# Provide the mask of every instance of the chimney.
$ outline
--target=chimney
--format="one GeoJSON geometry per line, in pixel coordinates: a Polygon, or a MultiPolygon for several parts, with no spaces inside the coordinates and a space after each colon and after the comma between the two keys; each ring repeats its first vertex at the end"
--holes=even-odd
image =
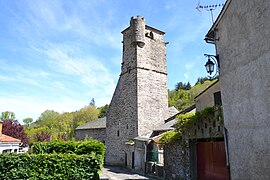
{"type": "Polygon", "coordinates": [[[2,121],[0,119],[0,138],[2,135],[2,121]]]}

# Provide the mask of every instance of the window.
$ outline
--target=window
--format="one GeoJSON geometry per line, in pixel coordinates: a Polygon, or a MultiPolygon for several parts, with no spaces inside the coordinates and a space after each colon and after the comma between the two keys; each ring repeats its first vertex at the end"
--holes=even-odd
{"type": "Polygon", "coordinates": [[[152,30],[150,33],[150,38],[153,39],[154,39],[154,36],[152,30]]]}
{"type": "Polygon", "coordinates": [[[131,71],[131,67],[127,67],[127,72],[130,73],[131,71]]]}
{"type": "Polygon", "coordinates": [[[146,33],[145,36],[149,38],[154,39],[154,35],[152,31],[150,33],[146,33]]]}
{"type": "Polygon", "coordinates": [[[222,105],[221,92],[219,91],[217,92],[215,92],[214,95],[214,104],[215,106],[220,105],[222,105]]]}
{"type": "Polygon", "coordinates": [[[118,129],[117,134],[117,136],[120,136],[120,133],[118,129]]]}

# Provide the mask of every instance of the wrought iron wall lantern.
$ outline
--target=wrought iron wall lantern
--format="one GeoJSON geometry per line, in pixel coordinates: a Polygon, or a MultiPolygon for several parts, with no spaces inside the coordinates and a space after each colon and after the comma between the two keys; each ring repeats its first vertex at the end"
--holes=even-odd
{"type": "Polygon", "coordinates": [[[219,57],[218,55],[214,55],[204,54],[205,58],[206,56],[208,60],[207,61],[205,65],[205,66],[207,73],[211,74],[210,75],[210,77],[216,77],[217,73],[218,75],[219,63],[219,57]]]}

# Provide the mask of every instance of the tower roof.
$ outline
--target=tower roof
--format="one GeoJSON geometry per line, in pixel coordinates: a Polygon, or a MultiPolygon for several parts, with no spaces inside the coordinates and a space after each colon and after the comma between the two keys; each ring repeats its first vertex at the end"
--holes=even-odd
{"type": "MultiPolygon", "coordinates": [[[[162,31],[150,26],[146,25],[145,24],[145,29],[150,30],[161,35],[164,35],[166,33],[162,31]]],[[[140,16],[137,16],[137,18],[131,17],[131,25],[133,21],[136,20],[140,21],[144,21],[144,18],[140,16]]],[[[131,26],[128,27],[121,32],[122,33],[123,33],[131,28],[129,27],[131,26]]]]}
{"type": "MultiPolygon", "coordinates": [[[[152,31],[157,33],[163,35],[166,33],[162,31],[150,26],[146,25],[145,24],[145,28],[152,31]]],[[[128,27],[121,32],[122,33],[123,33],[131,28],[129,27],[128,27]]]]}

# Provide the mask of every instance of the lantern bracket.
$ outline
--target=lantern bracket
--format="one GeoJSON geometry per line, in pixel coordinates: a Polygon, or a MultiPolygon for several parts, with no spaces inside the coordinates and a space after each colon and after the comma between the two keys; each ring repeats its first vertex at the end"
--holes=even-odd
{"type": "Polygon", "coordinates": [[[204,54],[205,58],[206,56],[208,60],[205,65],[205,67],[208,74],[209,72],[210,76],[208,77],[212,78],[215,78],[217,76],[219,68],[220,68],[219,57],[219,55],[216,55],[204,54]],[[213,74],[214,72],[214,75],[211,74],[213,74]]]}

